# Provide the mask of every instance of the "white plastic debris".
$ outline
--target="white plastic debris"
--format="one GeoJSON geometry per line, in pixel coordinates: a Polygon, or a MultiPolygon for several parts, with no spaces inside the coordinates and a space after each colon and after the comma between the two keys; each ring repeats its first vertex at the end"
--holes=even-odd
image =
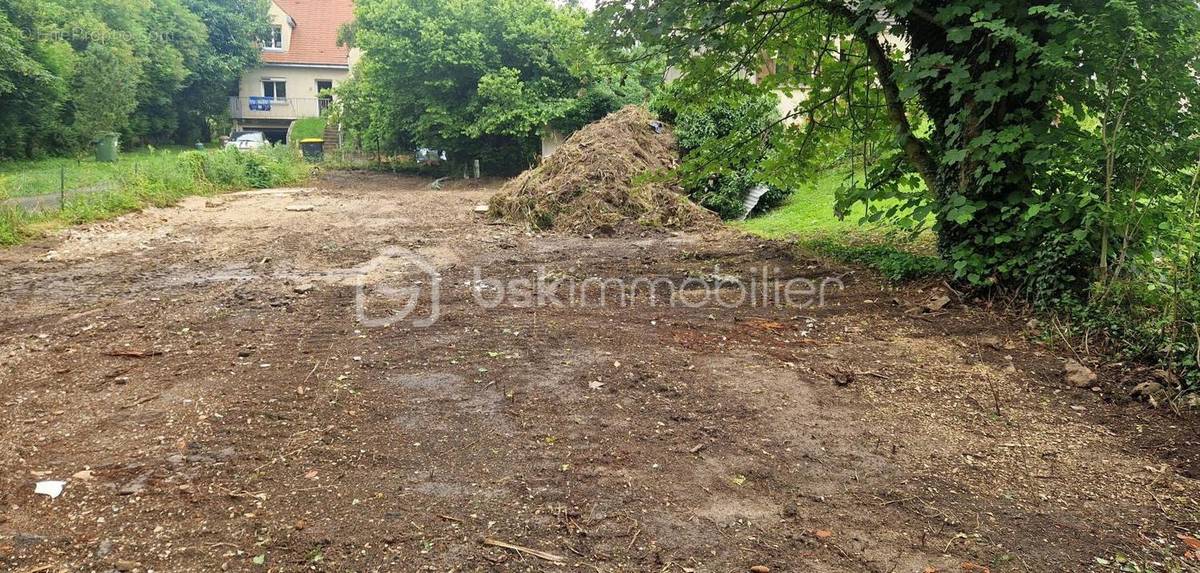
{"type": "Polygon", "coordinates": [[[35,494],[46,495],[52,498],[56,498],[62,493],[66,483],[65,481],[51,480],[37,482],[35,489],[35,494]]]}

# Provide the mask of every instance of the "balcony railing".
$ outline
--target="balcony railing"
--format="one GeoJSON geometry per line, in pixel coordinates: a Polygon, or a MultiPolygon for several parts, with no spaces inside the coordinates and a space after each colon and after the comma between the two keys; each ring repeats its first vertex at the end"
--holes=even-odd
{"type": "Polygon", "coordinates": [[[229,97],[230,115],[236,119],[295,119],[321,116],[332,100],[328,98],[283,98],[283,99],[251,97],[229,97]]]}

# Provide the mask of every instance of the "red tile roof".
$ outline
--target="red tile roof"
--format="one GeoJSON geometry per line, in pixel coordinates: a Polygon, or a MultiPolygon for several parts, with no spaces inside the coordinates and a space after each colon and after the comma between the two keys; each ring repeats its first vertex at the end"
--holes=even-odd
{"type": "Polygon", "coordinates": [[[266,63],[336,65],[348,65],[349,46],[337,46],[337,37],[339,28],[353,19],[353,0],[272,0],[297,23],[291,31],[290,43],[284,52],[264,50],[261,59],[266,63]]]}

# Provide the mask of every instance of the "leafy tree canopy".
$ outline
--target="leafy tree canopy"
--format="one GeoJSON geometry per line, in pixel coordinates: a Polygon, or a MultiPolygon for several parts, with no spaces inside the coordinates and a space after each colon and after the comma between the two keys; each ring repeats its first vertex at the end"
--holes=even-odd
{"type": "Polygon", "coordinates": [[[155,142],[207,140],[209,120],[225,111],[226,97],[243,69],[259,61],[255,40],[266,29],[268,0],[8,0],[0,5],[0,92],[5,102],[0,108],[0,157],[24,157],[69,151],[87,145],[98,131],[118,131],[128,140],[155,142]]]}
{"type": "MultiPolygon", "coordinates": [[[[842,193],[843,202],[893,199],[871,203],[870,218],[887,218],[916,227],[932,221],[942,251],[960,278],[982,285],[1005,285],[1042,298],[1060,296],[1132,264],[1134,246],[1153,251],[1143,222],[1168,217],[1157,205],[1186,200],[1198,146],[1196,97],[1200,36],[1200,8],[1192,0],[1075,0],[1034,2],[882,0],[859,2],[795,0],[619,0],[601,8],[615,44],[649,46],[667,55],[705,98],[747,73],[755,74],[761,87],[804,97],[794,114],[804,126],[787,132],[791,156],[766,168],[775,178],[799,180],[818,162],[821,142],[840,137],[854,142],[850,148],[862,168],[842,193]]],[[[729,141],[731,148],[746,143],[744,138],[729,141]]]]}
{"type": "Polygon", "coordinates": [[[363,0],[357,3],[355,25],[342,35],[365,53],[354,81],[341,89],[345,123],[367,148],[398,150],[425,147],[444,149],[456,160],[482,159],[492,173],[519,170],[532,162],[538,134],[547,126],[568,131],[608,113],[628,101],[643,101],[648,95],[639,80],[598,67],[598,53],[583,35],[588,14],[576,6],[557,7],[546,0],[363,0]]]}

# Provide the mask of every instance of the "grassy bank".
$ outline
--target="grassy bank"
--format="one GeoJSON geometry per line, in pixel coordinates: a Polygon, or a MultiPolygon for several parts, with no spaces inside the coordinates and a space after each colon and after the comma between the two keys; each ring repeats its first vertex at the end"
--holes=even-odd
{"type": "Polygon", "coordinates": [[[19,164],[5,164],[2,168],[6,181],[22,181],[25,192],[14,197],[43,194],[30,191],[43,183],[40,174],[48,169],[56,171],[51,194],[58,192],[57,167],[67,169],[66,163],[56,166],[55,162],[73,163],[75,181],[86,181],[84,191],[69,194],[59,210],[29,211],[11,201],[0,204],[0,245],[13,245],[53,228],[105,219],[150,206],[169,206],[186,196],[203,195],[248,188],[265,188],[296,184],[307,178],[311,171],[294,150],[283,145],[256,152],[239,152],[235,150],[193,151],[162,150],[123,155],[122,161],[115,164],[100,164],[66,160],[49,160],[42,162],[24,162],[28,168],[22,171],[19,164]]]}
{"type": "Polygon", "coordinates": [[[900,281],[936,275],[942,271],[942,262],[936,256],[933,238],[928,232],[914,239],[907,237],[901,230],[884,225],[861,223],[866,211],[863,205],[857,204],[840,218],[835,214],[836,192],[845,176],[841,170],[830,170],[795,191],[784,205],[764,215],[733,224],[737,227],[753,234],[767,238],[794,241],[801,246],[828,258],[875,268],[891,280],[900,281]]]}
{"type": "Polygon", "coordinates": [[[317,138],[323,138],[327,120],[323,117],[315,117],[299,119],[292,123],[290,141],[294,143],[304,139],[317,138]]]}
{"type": "Polygon", "coordinates": [[[75,158],[54,158],[31,161],[0,161],[0,199],[14,197],[45,195],[59,193],[62,186],[69,190],[107,185],[118,180],[124,172],[144,168],[154,170],[164,164],[172,164],[186,148],[166,148],[162,149],[145,149],[133,152],[122,153],[118,163],[98,163],[92,155],[75,158]]]}

